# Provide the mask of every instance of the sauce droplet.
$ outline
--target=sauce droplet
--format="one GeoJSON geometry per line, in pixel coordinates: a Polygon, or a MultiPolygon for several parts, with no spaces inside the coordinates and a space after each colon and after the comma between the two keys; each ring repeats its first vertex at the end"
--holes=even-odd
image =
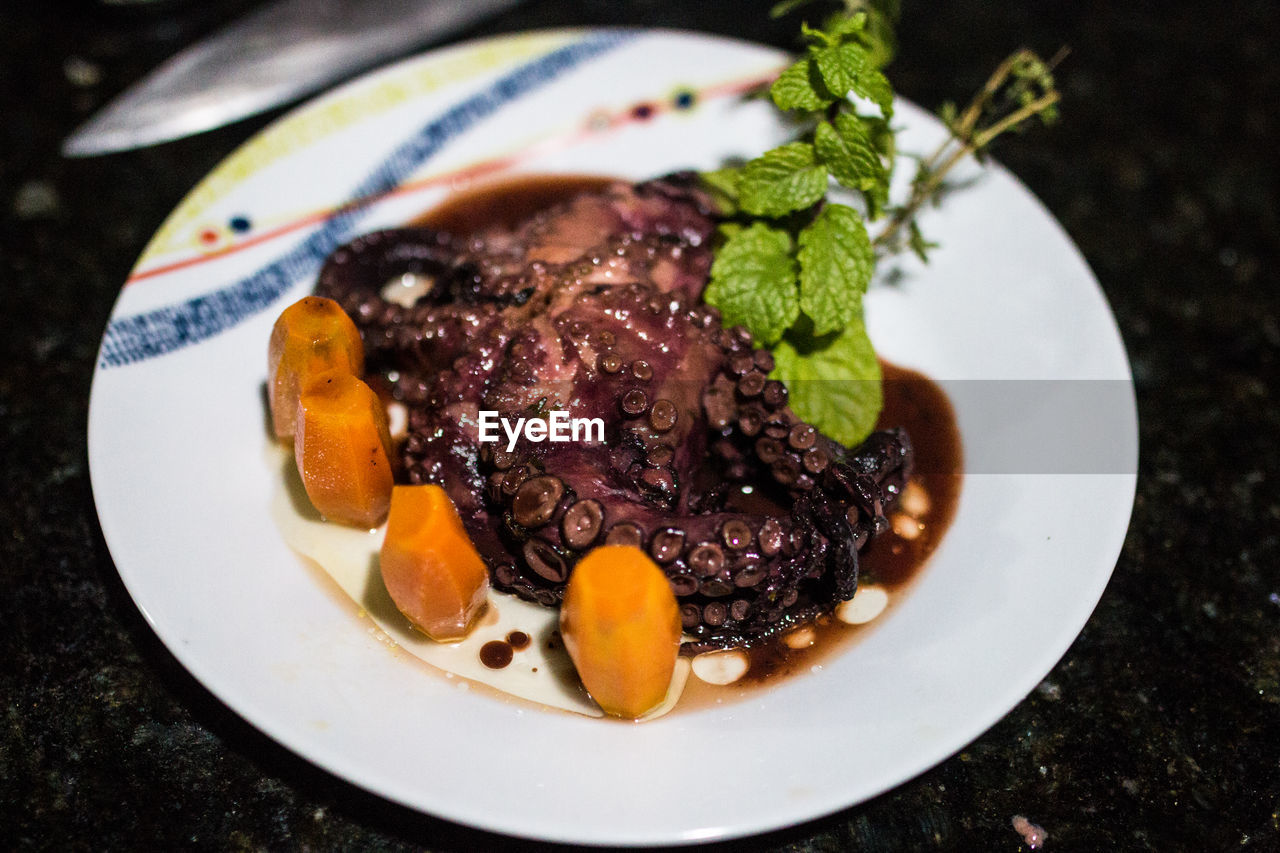
{"type": "Polygon", "coordinates": [[[522,650],[528,647],[531,642],[530,636],[525,632],[516,630],[509,633],[506,638],[506,642],[516,651],[522,650]]]}
{"type": "Polygon", "coordinates": [[[486,642],[480,649],[479,656],[482,663],[490,669],[501,669],[510,664],[513,658],[513,648],[508,642],[501,640],[486,642]]]}

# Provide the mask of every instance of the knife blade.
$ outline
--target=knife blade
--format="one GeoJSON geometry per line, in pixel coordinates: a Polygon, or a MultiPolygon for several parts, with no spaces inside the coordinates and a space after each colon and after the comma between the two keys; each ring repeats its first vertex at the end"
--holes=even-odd
{"type": "Polygon", "coordinates": [[[437,41],[518,4],[515,0],[276,0],[178,53],[112,101],[66,139],[61,148],[64,157],[81,157],[148,146],[209,130],[292,101],[421,44],[437,41]]]}

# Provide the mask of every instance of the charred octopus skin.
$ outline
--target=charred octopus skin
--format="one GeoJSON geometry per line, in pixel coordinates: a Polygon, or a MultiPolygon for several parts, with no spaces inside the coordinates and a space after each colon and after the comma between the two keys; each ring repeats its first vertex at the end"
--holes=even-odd
{"type": "Polygon", "coordinates": [[[758,643],[833,607],[856,591],[859,551],[888,527],[886,516],[909,476],[912,448],[902,430],[879,431],[851,450],[826,437],[790,411],[786,386],[767,377],[774,364],[742,328],[722,328],[717,312],[700,301],[711,263],[715,210],[686,175],[635,184],[616,183],[539,213],[513,228],[496,226],[464,238],[418,227],[371,233],[335,251],[321,272],[317,291],[340,302],[361,329],[371,370],[382,372],[411,414],[401,459],[409,481],[439,483],[450,493],[499,588],[548,606],[559,605],[570,569],[585,552],[601,543],[638,545],[663,567],[680,602],[686,653],[758,643]],[[572,418],[601,418],[606,425],[603,443],[506,442],[479,443],[479,411],[492,409],[511,422],[560,410],[572,418]],[[398,287],[417,296],[412,301],[393,297],[398,287]]]}

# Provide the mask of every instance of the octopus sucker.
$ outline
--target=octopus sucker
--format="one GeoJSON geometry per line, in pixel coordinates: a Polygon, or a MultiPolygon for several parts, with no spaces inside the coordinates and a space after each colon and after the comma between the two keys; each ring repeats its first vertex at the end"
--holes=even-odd
{"type": "Polygon", "coordinates": [[[742,327],[725,327],[717,310],[700,302],[711,265],[717,211],[690,176],[676,175],[638,184],[618,182],[592,189],[511,225],[490,225],[468,235],[417,227],[376,231],[335,250],[321,271],[316,291],[338,301],[358,325],[365,345],[368,368],[409,411],[407,439],[399,446],[405,478],[442,485],[458,508],[496,587],[547,606],[558,606],[574,563],[599,544],[634,544],[663,569],[680,604],[685,654],[759,644],[814,618],[855,595],[860,552],[890,527],[889,518],[911,472],[912,448],[904,430],[880,430],[852,449],[832,440],[789,409],[787,387],[769,376],[775,361],[742,327]],[[481,443],[476,425],[481,410],[495,411],[505,420],[546,418],[552,410],[604,422],[604,442],[552,443],[518,435],[513,442],[481,443]]]}

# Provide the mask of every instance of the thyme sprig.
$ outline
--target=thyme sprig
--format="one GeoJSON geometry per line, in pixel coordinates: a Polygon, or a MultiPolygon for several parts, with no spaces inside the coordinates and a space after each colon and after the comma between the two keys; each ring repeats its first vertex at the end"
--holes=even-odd
{"type": "Polygon", "coordinates": [[[938,114],[951,134],[933,153],[918,163],[908,200],[902,205],[890,208],[888,224],[871,241],[878,254],[890,254],[910,248],[926,261],[929,244],[925,242],[916,222],[917,213],[942,191],[948,173],[968,156],[983,161],[990,146],[1002,134],[1024,130],[1028,122],[1037,118],[1047,125],[1057,120],[1060,97],[1051,72],[1068,53],[1064,47],[1047,63],[1031,50],[1025,48],[1017,50],[1001,63],[962,112],[952,102],[944,103],[938,114]],[[904,241],[902,234],[904,227],[909,232],[904,241]]]}

